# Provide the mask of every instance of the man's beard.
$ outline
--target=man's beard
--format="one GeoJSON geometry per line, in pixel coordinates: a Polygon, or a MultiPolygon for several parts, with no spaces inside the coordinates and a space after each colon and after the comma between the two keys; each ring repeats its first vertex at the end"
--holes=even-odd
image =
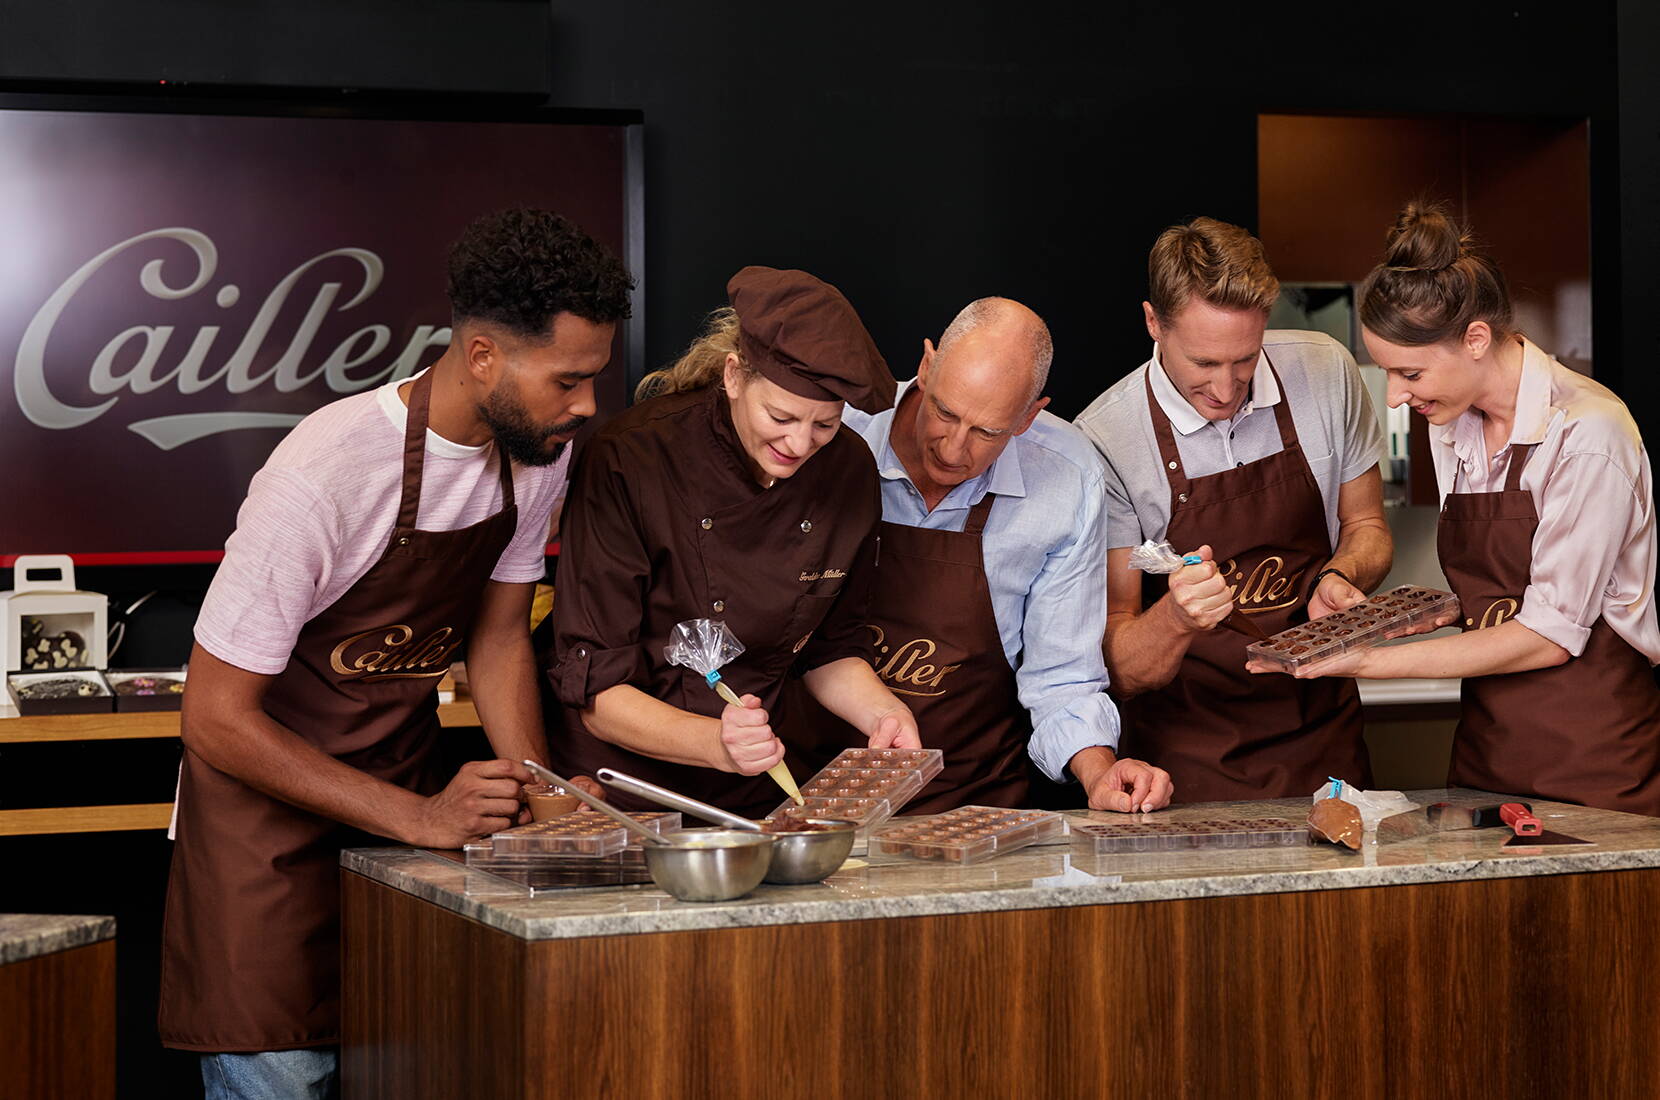
{"type": "Polygon", "coordinates": [[[524,466],[544,466],[557,462],[567,445],[562,440],[550,449],[546,444],[551,437],[572,435],[586,423],[587,417],[577,417],[544,428],[533,422],[520,400],[516,383],[509,373],[477,406],[478,413],[489,428],[501,449],[513,461],[524,466]]]}

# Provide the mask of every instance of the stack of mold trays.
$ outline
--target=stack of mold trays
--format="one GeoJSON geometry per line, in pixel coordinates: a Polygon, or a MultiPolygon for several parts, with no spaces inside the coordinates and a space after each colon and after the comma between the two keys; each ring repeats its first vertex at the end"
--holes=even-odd
{"type": "MultiPolygon", "coordinates": [[[[489,861],[525,861],[553,857],[605,857],[641,844],[631,832],[605,815],[597,813],[570,813],[551,819],[519,826],[493,834],[487,840],[467,845],[465,851],[468,862],[489,861]]],[[[628,815],[659,834],[664,834],[681,828],[682,816],[677,812],[647,812],[628,815]]]]}
{"type": "Polygon", "coordinates": [[[1408,629],[1435,622],[1448,614],[1458,615],[1458,599],[1450,593],[1405,584],[1355,606],[1281,632],[1247,647],[1248,657],[1278,666],[1280,670],[1291,674],[1306,665],[1338,655],[1349,650],[1372,647],[1387,638],[1405,633],[1408,629]]]}
{"type": "Polygon", "coordinates": [[[869,840],[869,853],[901,855],[917,859],[968,864],[991,858],[1064,834],[1068,824],[1060,814],[1038,810],[1025,810],[978,806],[966,806],[938,815],[890,824],[873,832],[869,840]]]}
{"type": "Polygon", "coordinates": [[[800,788],[805,804],[798,807],[792,798],[767,815],[770,821],[827,818],[853,821],[862,830],[886,821],[925,788],[943,768],[943,751],[936,749],[885,749],[856,748],[845,750],[800,788]]]}
{"type": "Polygon", "coordinates": [[[1235,849],[1307,845],[1307,824],[1281,818],[1221,818],[1179,822],[1165,821],[1143,822],[1077,823],[1072,826],[1072,844],[1099,854],[1215,848],[1235,849]]]}

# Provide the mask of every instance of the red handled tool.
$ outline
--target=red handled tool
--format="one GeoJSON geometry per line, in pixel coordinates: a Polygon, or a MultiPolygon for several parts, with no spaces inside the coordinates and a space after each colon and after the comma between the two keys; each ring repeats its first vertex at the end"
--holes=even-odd
{"type": "Polygon", "coordinates": [[[1530,813],[1530,807],[1520,803],[1508,803],[1500,806],[1500,817],[1505,824],[1511,826],[1516,836],[1537,836],[1543,833],[1542,823],[1530,813]]]}

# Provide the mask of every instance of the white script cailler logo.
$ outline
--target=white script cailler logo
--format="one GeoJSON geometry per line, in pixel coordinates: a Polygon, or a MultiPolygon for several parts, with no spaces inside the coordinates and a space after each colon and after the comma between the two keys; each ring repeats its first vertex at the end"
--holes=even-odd
{"type": "MultiPolygon", "coordinates": [[[[138,283],[149,296],[165,301],[181,300],[202,291],[215,275],[218,249],[207,235],[191,228],[175,227],[144,232],[112,246],[83,264],[40,307],[25,330],[15,359],[14,388],[20,410],[34,425],[53,430],[74,429],[97,419],[116,405],[123,390],[139,396],[172,384],[182,394],[195,394],[222,383],[231,394],[247,393],[269,383],[279,392],[293,392],[321,378],[329,390],[342,395],[413,374],[426,349],[449,343],[450,328],[419,324],[393,362],[355,378],[350,372],[385,352],[393,333],[385,324],[367,324],[341,341],[320,364],[306,371],[302,365],[328,313],[352,309],[370,297],[381,283],[385,266],[375,252],[348,246],[325,251],[299,265],[272,288],[236,349],[214,370],[205,367],[221,327],[203,324],[176,362],[164,369],[162,363],[175,329],[170,325],[135,325],[113,336],[92,361],[87,384],[93,393],[109,399],[89,406],[68,405],[54,396],[47,385],[45,359],[52,330],[69,302],[110,260],[132,247],[153,240],[175,240],[188,246],[196,257],[198,272],[186,286],[175,288],[163,281],[161,259],[152,259],[142,267],[138,283]],[[333,281],[322,283],[281,357],[255,376],[252,364],[277,316],[303,275],[321,262],[339,257],[357,261],[364,283],[344,305],[334,306],[343,284],[333,281]],[[135,363],[118,370],[116,358],[134,341],[141,342],[135,363]]],[[[288,428],[302,419],[299,415],[226,411],[182,414],[133,422],[127,427],[164,451],[219,432],[248,428],[288,428]]],[[[220,308],[232,308],[240,298],[240,288],[226,283],[213,299],[220,308]]]]}

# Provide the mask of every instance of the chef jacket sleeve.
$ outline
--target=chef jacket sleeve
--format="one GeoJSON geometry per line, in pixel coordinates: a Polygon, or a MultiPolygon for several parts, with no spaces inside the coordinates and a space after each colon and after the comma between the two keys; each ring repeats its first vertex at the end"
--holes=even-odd
{"type": "Polygon", "coordinates": [[[1644,509],[1638,505],[1638,486],[1621,464],[1606,454],[1583,452],[1560,456],[1550,471],[1541,498],[1539,523],[1532,542],[1531,577],[1515,619],[1577,657],[1583,653],[1593,627],[1601,615],[1618,559],[1636,542],[1646,538],[1644,509]]]}
{"type": "Polygon", "coordinates": [[[650,580],[650,564],[638,511],[614,443],[603,435],[593,438],[576,460],[562,516],[561,548],[554,605],[554,663],[547,673],[560,701],[573,708],[587,708],[597,694],[622,683],[644,684],[647,666],[640,638],[650,580]]]}
{"type": "Polygon", "coordinates": [[[867,624],[879,555],[880,492],[872,464],[870,470],[871,493],[868,507],[857,511],[853,521],[867,523],[868,532],[860,544],[852,567],[823,620],[813,632],[796,663],[797,668],[804,672],[846,657],[855,657],[868,662],[873,658],[873,639],[867,624]]]}
{"type": "Polygon", "coordinates": [[[1103,746],[1116,750],[1120,737],[1120,718],[1115,702],[1107,695],[1108,679],[1101,646],[1107,615],[1106,569],[1107,533],[1104,470],[1082,480],[1071,539],[1051,548],[1028,594],[1022,626],[1022,650],[1016,681],[1020,700],[1030,713],[1033,730],[1027,746],[1032,759],[1051,781],[1064,782],[1071,778],[1067,770],[1071,757],[1086,747],[1103,746]]]}

